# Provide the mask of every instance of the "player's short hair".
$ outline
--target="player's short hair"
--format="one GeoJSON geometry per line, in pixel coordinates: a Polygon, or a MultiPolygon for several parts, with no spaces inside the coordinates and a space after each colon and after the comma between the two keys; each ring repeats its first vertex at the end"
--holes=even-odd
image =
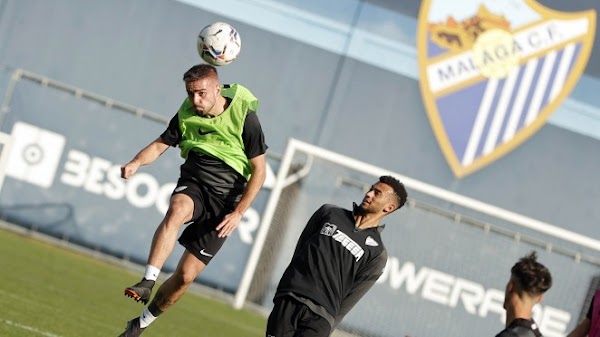
{"type": "Polygon", "coordinates": [[[183,81],[186,83],[195,81],[203,79],[207,77],[213,77],[218,80],[218,74],[217,70],[214,66],[207,64],[199,64],[195,65],[185,72],[183,76],[183,81]]]}
{"type": "Polygon", "coordinates": [[[398,205],[397,209],[401,208],[405,203],[407,199],[407,192],[403,184],[399,180],[394,177],[387,175],[389,176],[382,176],[379,178],[379,182],[386,184],[392,187],[397,200],[398,205]]]}
{"type": "Polygon", "coordinates": [[[511,269],[511,273],[517,284],[518,293],[525,292],[532,295],[540,295],[547,291],[552,286],[552,278],[550,272],[547,267],[537,261],[537,253],[533,251],[520,259],[511,269]]]}

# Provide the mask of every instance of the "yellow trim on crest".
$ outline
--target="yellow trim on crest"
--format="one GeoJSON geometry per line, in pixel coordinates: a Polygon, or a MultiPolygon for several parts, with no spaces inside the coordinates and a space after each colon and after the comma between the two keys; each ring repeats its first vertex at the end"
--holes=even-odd
{"type": "MultiPolygon", "coordinates": [[[[463,166],[457,157],[447,135],[440,117],[435,98],[452,91],[445,89],[435,95],[431,94],[426,66],[433,61],[442,60],[460,53],[450,53],[430,59],[427,58],[427,52],[428,16],[432,0],[423,0],[418,17],[417,46],[419,69],[419,82],[424,105],[433,130],[443,154],[455,176],[461,178],[485,167],[503,156],[521,144],[538,131],[546,122],[549,117],[571,92],[584,71],[590,56],[593,44],[596,27],[596,12],[592,9],[586,11],[571,13],[557,11],[546,7],[532,0],[524,0],[525,4],[543,16],[541,20],[519,27],[519,31],[528,28],[532,25],[536,25],[543,21],[551,19],[563,19],[586,18],[589,24],[587,34],[565,42],[560,45],[533,54],[525,60],[521,60],[521,64],[534,57],[538,57],[549,51],[574,42],[583,42],[578,57],[574,62],[573,67],[566,80],[561,91],[553,101],[541,110],[536,119],[529,125],[524,127],[516,133],[513,139],[499,146],[489,154],[481,156],[467,166],[463,166]]],[[[465,83],[472,84],[484,79],[481,75],[474,79],[461,83],[462,88],[465,83]]]]}

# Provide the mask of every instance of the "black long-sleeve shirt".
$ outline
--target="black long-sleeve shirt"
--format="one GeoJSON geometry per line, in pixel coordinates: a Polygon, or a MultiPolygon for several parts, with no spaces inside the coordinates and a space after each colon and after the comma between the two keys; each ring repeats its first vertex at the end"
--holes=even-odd
{"type": "Polygon", "coordinates": [[[387,261],[387,253],[380,236],[383,226],[360,230],[356,228],[353,211],[326,204],[317,210],[309,220],[299,239],[292,259],[280,280],[275,297],[292,296],[301,299],[314,311],[329,321],[333,328],[339,324],[342,319],[372,286],[381,275],[387,261]]]}
{"type": "Polygon", "coordinates": [[[539,330],[536,323],[532,319],[528,320],[520,318],[516,318],[518,319],[513,320],[506,329],[499,333],[496,337],[543,337],[539,330]]]}

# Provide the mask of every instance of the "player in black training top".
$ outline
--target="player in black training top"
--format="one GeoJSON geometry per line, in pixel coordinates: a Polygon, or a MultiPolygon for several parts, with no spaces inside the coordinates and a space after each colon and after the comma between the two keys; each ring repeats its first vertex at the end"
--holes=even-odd
{"type": "Polygon", "coordinates": [[[499,333],[496,337],[538,337],[542,336],[536,324],[532,318],[532,310],[533,306],[541,301],[545,292],[552,286],[552,278],[548,269],[543,265],[537,261],[537,256],[536,252],[531,252],[530,254],[520,259],[511,269],[511,276],[507,284],[505,292],[504,308],[506,309],[506,329],[499,333]]]}
{"type": "Polygon", "coordinates": [[[407,193],[402,183],[391,176],[382,176],[365,195],[360,205],[356,205],[350,210],[327,204],[319,208],[309,220],[299,239],[293,256],[279,283],[274,299],[274,307],[268,319],[266,337],[307,337],[328,336],[352,308],[372,286],[381,275],[387,261],[387,253],[380,236],[384,226],[379,224],[382,218],[403,206],[407,198],[407,193]]]}

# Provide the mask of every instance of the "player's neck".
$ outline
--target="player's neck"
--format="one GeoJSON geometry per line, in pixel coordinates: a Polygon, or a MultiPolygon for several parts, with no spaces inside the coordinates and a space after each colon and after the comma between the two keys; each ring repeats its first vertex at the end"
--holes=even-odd
{"type": "Polygon", "coordinates": [[[361,213],[354,215],[355,223],[355,228],[361,229],[365,229],[369,228],[376,227],[379,225],[381,218],[382,217],[372,213],[360,214],[361,213]]]}
{"type": "Polygon", "coordinates": [[[507,309],[506,316],[506,324],[507,328],[515,319],[523,319],[530,320],[532,317],[532,307],[524,303],[520,303],[512,306],[507,309]]]}

